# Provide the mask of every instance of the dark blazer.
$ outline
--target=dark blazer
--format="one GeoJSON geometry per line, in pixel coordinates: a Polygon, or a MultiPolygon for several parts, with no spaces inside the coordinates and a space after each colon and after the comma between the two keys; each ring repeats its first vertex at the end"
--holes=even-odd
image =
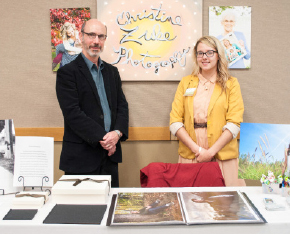
{"type": "MultiPolygon", "coordinates": [[[[106,132],[104,128],[104,117],[99,97],[95,83],[89,70],[81,54],[73,61],[57,70],[56,90],[58,101],[64,117],[64,128],[63,145],[60,160],[60,169],[66,172],[77,173],[91,172],[97,169],[103,158],[108,157],[108,152],[102,148],[99,141],[102,140],[106,132]]],[[[128,104],[122,89],[121,79],[117,68],[103,61],[104,65],[102,72],[107,97],[111,112],[111,130],[119,130],[124,134],[120,140],[126,140],[128,137],[128,104]]],[[[122,162],[122,155],[120,141],[116,144],[116,152],[109,158],[115,162],[122,162]]]]}

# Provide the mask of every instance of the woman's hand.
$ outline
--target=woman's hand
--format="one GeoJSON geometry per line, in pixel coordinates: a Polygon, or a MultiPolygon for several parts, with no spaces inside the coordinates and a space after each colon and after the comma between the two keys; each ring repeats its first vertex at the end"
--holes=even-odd
{"type": "Polygon", "coordinates": [[[202,148],[197,157],[197,162],[208,162],[212,161],[212,160],[214,156],[214,155],[210,149],[207,150],[207,149],[202,148]]]}
{"type": "Polygon", "coordinates": [[[240,45],[244,48],[245,48],[245,45],[243,40],[239,40],[240,45]]]}

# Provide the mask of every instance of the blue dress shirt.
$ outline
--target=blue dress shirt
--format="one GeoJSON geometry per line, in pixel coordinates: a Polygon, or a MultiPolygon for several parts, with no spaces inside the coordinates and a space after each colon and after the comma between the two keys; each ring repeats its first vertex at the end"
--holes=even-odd
{"type": "Polygon", "coordinates": [[[90,71],[96,86],[100,100],[104,116],[104,121],[105,129],[108,133],[110,131],[111,123],[111,112],[107,98],[106,92],[105,90],[103,77],[101,71],[104,67],[104,65],[100,57],[99,56],[98,62],[99,68],[97,68],[97,66],[95,64],[85,57],[83,53],[81,53],[81,54],[85,61],[90,71]]]}

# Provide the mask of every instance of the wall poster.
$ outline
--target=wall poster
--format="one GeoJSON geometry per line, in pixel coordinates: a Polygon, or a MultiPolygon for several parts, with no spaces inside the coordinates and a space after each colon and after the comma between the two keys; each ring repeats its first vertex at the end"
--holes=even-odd
{"type": "Polygon", "coordinates": [[[202,36],[202,0],[169,0],[165,1],[147,0],[136,0],[138,1],[126,0],[121,1],[115,0],[108,0],[106,1],[97,1],[97,18],[107,26],[108,30],[108,36],[105,45],[105,49],[101,57],[105,61],[118,67],[122,80],[138,81],[154,81],[179,80],[184,76],[191,74],[192,70],[192,51],[196,41],[202,36]]]}
{"type": "Polygon", "coordinates": [[[218,38],[222,43],[224,47],[225,51],[229,64],[229,68],[234,69],[244,69],[252,67],[251,66],[251,7],[247,6],[209,6],[209,34],[218,38]]]}

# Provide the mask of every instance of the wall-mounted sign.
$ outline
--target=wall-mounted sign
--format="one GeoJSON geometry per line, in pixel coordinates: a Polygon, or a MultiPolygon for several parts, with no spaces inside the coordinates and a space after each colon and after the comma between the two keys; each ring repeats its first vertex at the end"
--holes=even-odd
{"type": "Polygon", "coordinates": [[[101,56],[102,59],[118,67],[122,80],[141,80],[145,81],[164,80],[178,80],[192,72],[192,53],[193,47],[198,38],[202,35],[202,0],[179,0],[155,1],[151,0],[141,1],[126,0],[122,1],[118,0],[107,0],[105,1],[98,1],[97,10],[97,18],[104,23],[105,23],[108,29],[108,36],[105,44],[105,48],[104,52],[101,56]]]}

